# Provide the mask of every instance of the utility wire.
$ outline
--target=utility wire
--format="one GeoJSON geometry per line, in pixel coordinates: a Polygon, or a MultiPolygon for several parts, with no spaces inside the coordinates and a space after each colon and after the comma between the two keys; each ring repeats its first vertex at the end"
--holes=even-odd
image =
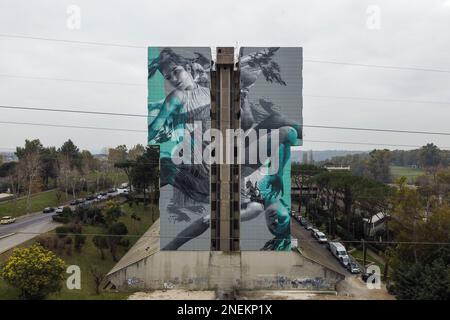
{"type": "MultiPolygon", "coordinates": [[[[99,233],[57,233],[54,235],[77,236],[75,235],[94,236],[119,237],[141,238],[174,239],[186,239],[190,240],[194,239],[201,240],[209,240],[213,239],[228,240],[255,241],[266,240],[270,240],[267,238],[253,238],[231,237],[203,237],[199,236],[195,237],[179,236],[173,235],[175,236],[148,235],[130,234],[122,235],[99,233]]],[[[450,245],[450,242],[443,242],[421,241],[388,241],[366,240],[339,240],[339,242],[348,243],[360,243],[393,244],[400,244],[423,245],[450,245]]],[[[19,231],[15,234],[37,235],[48,234],[47,232],[33,232],[19,231]]],[[[299,243],[304,242],[318,242],[314,239],[298,239],[299,243]]],[[[270,238],[273,240],[286,240],[283,238],[270,238]]]]}
{"type": "MultiPolygon", "coordinates": [[[[386,129],[374,128],[352,127],[334,126],[314,125],[302,124],[303,127],[326,129],[361,131],[384,132],[415,134],[422,134],[437,135],[450,136],[450,132],[422,131],[408,130],[386,129]]],[[[77,110],[63,109],[30,107],[12,106],[0,105],[0,108],[7,109],[12,109],[29,110],[40,111],[63,112],[85,114],[94,114],[114,116],[124,116],[135,117],[148,118],[148,115],[142,114],[121,113],[103,112],[99,111],[77,110]]],[[[9,124],[27,125],[60,127],[75,128],[90,129],[111,130],[122,131],[143,132],[147,132],[147,130],[141,130],[105,128],[60,125],[36,123],[7,121],[0,121],[0,123],[9,124]]]]}
{"type": "MultiPolygon", "coordinates": [[[[418,71],[427,72],[450,73],[450,70],[439,68],[410,67],[408,66],[395,66],[383,65],[369,64],[357,63],[334,61],[329,60],[309,59],[303,59],[304,62],[312,63],[327,64],[341,65],[362,67],[371,68],[385,69],[396,70],[401,70],[418,71]]],[[[23,39],[38,40],[65,43],[83,44],[87,45],[104,46],[117,47],[128,48],[147,49],[148,46],[115,43],[111,43],[91,41],[84,41],[74,40],[60,39],[36,36],[22,35],[4,34],[0,34],[0,37],[7,38],[14,38],[23,39]]]]}
{"type": "MultiPolygon", "coordinates": [[[[324,99],[339,99],[346,100],[369,101],[387,102],[406,103],[420,104],[445,105],[450,105],[450,102],[444,101],[420,100],[397,99],[393,98],[360,97],[350,96],[319,95],[315,94],[303,94],[303,97],[315,98],[324,99]]],[[[71,79],[67,78],[57,78],[37,76],[14,75],[6,74],[0,74],[0,77],[15,78],[24,79],[57,81],[82,83],[97,84],[117,85],[126,86],[145,87],[148,85],[145,83],[117,82],[112,81],[94,80],[71,79]]]]}

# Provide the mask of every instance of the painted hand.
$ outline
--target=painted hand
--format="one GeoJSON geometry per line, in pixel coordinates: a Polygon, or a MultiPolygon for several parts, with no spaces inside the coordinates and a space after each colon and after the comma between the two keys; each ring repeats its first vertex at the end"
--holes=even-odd
{"type": "Polygon", "coordinates": [[[273,197],[278,197],[281,193],[281,196],[284,196],[284,189],[283,182],[281,176],[277,175],[274,175],[270,176],[268,183],[270,186],[271,190],[268,195],[269,199],[273,197]]]}

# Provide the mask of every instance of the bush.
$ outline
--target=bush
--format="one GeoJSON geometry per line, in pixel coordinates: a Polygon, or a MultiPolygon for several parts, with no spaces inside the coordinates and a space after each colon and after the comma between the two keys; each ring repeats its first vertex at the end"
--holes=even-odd
{"type": "Polygon", "coordinates": [[[130,242],[129,239],[122,239],[119,244],[121,246],[125,248],[128,248],[130,246],[130,242]]]}
{"type": "Polygon", "coordinates": [[[81,250],[86,241],[86,236],[80,234],[76,234],[74,238],[74,245],[77,252],[81,252],[81,250]]]}
{"type": "Polygon", "coordinates": [[[65,270],[65,264],[63,260],[59,258],[52,252],[43,248],[43,247],[37,244],[27,248],[16,248],[10,256],[1,267],[0,271],[0,275],[6,282],[20,291],[20,297],[28,299],[41,299],[51,293],[58,292],[61,288],[61,283],[64,278],[65,270]]]}
{"type": "Polygon", "coordinates": [[[68,226],[60,226],[56,228],[55,231],[59,238],[63,238],[67,236],[67,234],[71,233],[71,231],[68,226]]]}
{"type": "Polygon", "coordinates": [[[71,217],[73,213],[71,209],[69,208],[71,207],[66,207],[68,206],[64,207],[62,212],[62,216],[67,217],[71,217]]]}
{"type": "Polygon", "coordinates": [[[69,218],[61,215],[55,215],[51,217],[54,222],[60,223],[64,223],[65,224],[69,222],[69,218]]]}
{"type": "Polygon", "coordinates": [[[79,234],[83,233],[82,232],[82,225],[79,223],[71,222],[73,223],[68,224],[67,227],[70,233],[79,234]]]}
{"type": "Polygon", "coordinates": [[[45,234],[41,235],[36,238],[36,242],[43,247],[49,250],[51,250],[53,246],[53,236],[45,234]]]}

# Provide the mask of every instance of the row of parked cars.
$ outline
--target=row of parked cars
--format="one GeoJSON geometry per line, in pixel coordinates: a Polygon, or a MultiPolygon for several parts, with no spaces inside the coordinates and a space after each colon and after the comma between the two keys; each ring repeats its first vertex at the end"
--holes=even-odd
{"type": "MultiPolygon", "coordinates": [[[[106,192],[102,192],[97,194],[91,195],[85,198],[76,199],[69,202],[70,206],[82,206],[89,205],[94,202],[97,202],[110,199],[116,196],[121,194],[125,195],[129,194],[129,189],[127,184],[123,184],[121,188],[111,188],[106,192]]],[[[56,208],[50,207],[44,208],[42,212],[45,213],[53,213],[60,214],[63,212],[64,206],[60,206],[56,208]]],[[[14,223],[17,220],[11,216],[5,216],[0,219],[0,225],[5,225],[14,223]]]]}
{"type": "Polygon", "coordinates": [[[312,237],[316,239],[320,244],[326,244],[327,248],[336,259],[338,259],[342,266],[344,266],[347,270],[353,274],[357,274],[361,272],[358,264],[347,252],[345,247],[342,243],[328,240],[325,234],[316,228],[314,228],[314,225],[308,221],[305,217],[297,215],[293,217],[306,229],[311,231],[312,237]]]}
{"type": "MultiPolygon", "coordinates": [[[[69,206],[88,206],[93,203],[110,199],[120,194],[129,194],[129,188],[121,188],[117,189],[113,188],[106,192],[102,192],[88,196],[84,198],[75,199],[69,202],[69,206]]],[[[59,208],[48,207],[43,209],[43,213],[53,213],[59,214],[63,212],[64,206],[57,207],[59,208]]]]}

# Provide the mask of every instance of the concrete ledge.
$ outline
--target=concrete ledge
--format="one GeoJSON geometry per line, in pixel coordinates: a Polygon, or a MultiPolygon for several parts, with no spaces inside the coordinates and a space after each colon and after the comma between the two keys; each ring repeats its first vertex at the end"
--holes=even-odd
{"type": "Polygon", "coordinates": [[[146,290],[168,289],[213,290],[221,289],[226,290],[305,290],[334,292],[336,284],[343,279],[343,275],[315,262],[305,258],[297,252],[255,251],[228,252],[212,251],[159,251],[151,255],[121,268],[115,268],[107,276],[108,280],[118,289],[140,288],[146,290]]]}
{"type": "Polygon", "coordinates": [[[12,233],[7,234],[3,235],[0,235],[0,240],[11,236],[17,234],[14,232],[12,233]]]}

